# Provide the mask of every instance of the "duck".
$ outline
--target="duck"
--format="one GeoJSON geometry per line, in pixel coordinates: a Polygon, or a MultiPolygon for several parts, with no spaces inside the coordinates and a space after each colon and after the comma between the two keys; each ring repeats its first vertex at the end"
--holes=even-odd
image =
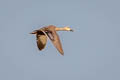
{"type": "Polygon", "coordinates": [[[35,34],[36,36],[36,38],[37,46],[40,51],[44,49],[46,45],[47,41],[47,39],[51,39],[50,40],[53,44],[57,50],[58,50],[61,55],[64,55],[64,53],[60,39],[58,33],[57,35],[57,31],[72,31],[73,33],[73,29],[71,29],[71,28],[67,26],[63,27],[57,27],[53,25],[50,25],[43,27],[37,30],[35,30],[29,34],[35,34]]]}

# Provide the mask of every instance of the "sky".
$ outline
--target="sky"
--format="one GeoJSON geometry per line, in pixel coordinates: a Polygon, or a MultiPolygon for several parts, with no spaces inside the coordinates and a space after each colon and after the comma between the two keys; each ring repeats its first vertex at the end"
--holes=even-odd
{"type": "Polygon", "coordinates": [[[119,0],[58,0],[4,0],[0,0],[0,80],[120,80],[120,9],[119,0]],[[66,26],[70,26],[75,32],[68,32],[62,31],[58,33],[60,37],[64,51],[64,56],[60,55],[53,45],[49,39],[46,46],[46,47],[43,51],[39,51],[36,44],[36,39],[35,35],[28,34],[36,29],[42,28],[43,26],[52,25],[50,24],[60,27],[66,26]]]}

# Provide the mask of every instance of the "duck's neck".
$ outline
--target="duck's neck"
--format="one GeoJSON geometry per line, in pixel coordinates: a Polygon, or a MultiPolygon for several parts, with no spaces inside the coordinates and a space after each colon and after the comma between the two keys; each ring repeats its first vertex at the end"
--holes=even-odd
{"type": "Polygon", "coordinates": [[[65,27],[56,27],[55,30],[58,31],[67,31],[65,27]]]}

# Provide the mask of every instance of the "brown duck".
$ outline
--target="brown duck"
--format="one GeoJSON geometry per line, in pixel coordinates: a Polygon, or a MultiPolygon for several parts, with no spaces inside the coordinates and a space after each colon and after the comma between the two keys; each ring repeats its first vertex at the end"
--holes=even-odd
{"type": "Polygon", "coordinates": [[[44,27],[34,31],[31,33],[29,34],[36,34],[37,42],[38,49],[40,50],[44,49],[47,42],[47,38],[49,38],[54,45],[61,54],[64,55],[64,51],[63,51],[62,47],[58,34],[57,35],[56,31],[73,31],[71,28],[67,27],[62,27],[62,28],[54,26],[55,25],[50,25],[45,27],[44,27]]]}

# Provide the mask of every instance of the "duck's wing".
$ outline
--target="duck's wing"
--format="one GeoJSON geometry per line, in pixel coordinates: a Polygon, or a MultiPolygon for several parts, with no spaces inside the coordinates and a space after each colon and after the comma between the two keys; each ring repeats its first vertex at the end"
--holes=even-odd
{"type": "Polygon", "coordinates": [[[47,41],[47,37],[44,33],[43,31],[39,31],[36,36],[37,40],[37,45],[39,50],[41,50],[45,48],[47,41]]]}
{"type": "Polygon", "coordinates": [[[64,51],[63,51],[61,43],[58,35],[54,29],[53,31],[50,31],[49,33],[49,31],[46,33],[48,37],[52,42],[53,44],[60,53],[62,55],[64,55],[64,51]]]}

